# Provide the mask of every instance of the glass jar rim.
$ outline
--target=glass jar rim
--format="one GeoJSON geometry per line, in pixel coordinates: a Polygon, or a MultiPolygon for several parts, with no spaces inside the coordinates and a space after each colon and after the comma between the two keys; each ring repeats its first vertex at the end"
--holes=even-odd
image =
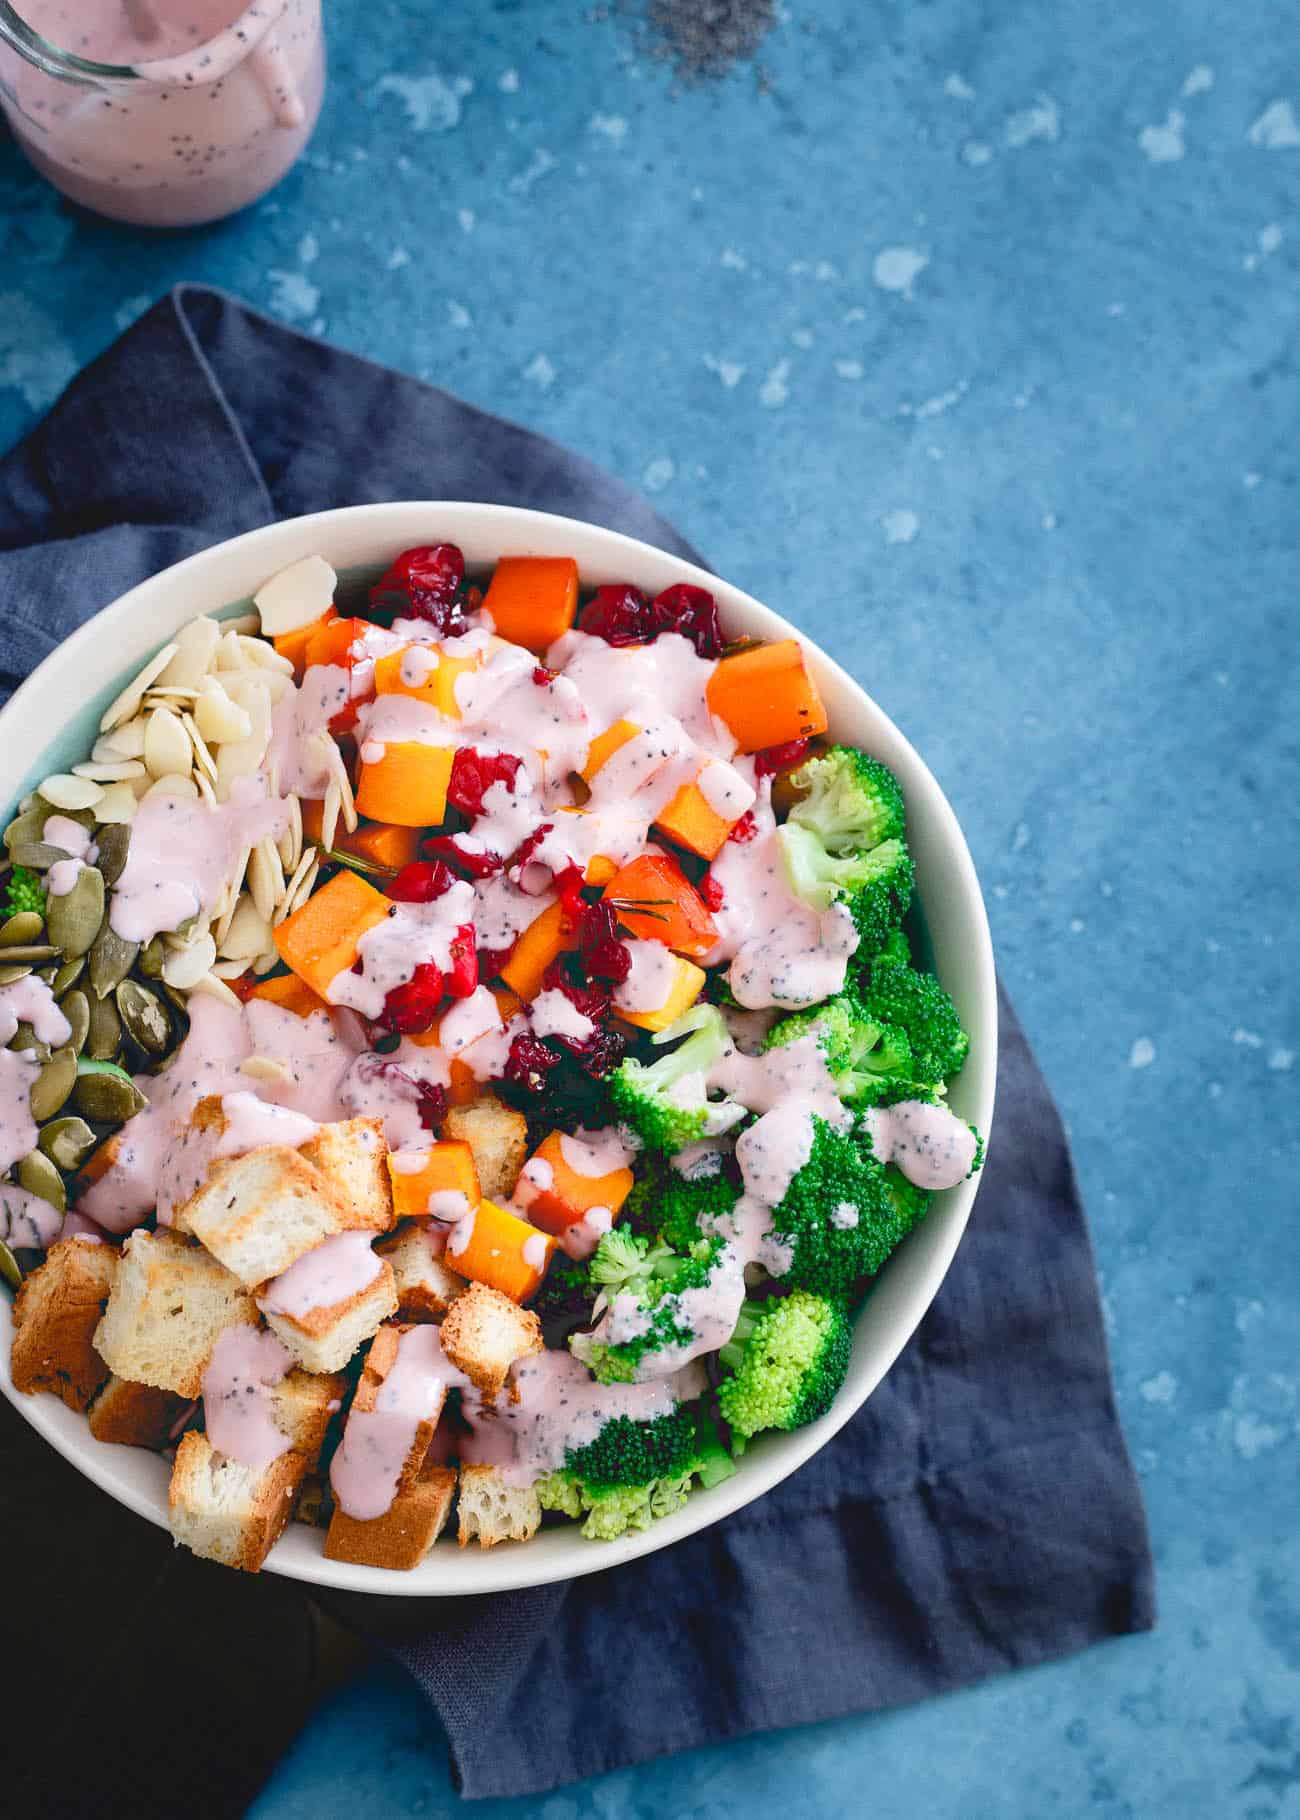
{"type": "MultiPolygon", "coordinates": [[[[118,65],[82,57],[48,41],[20,16],[10,0],[0,0],[0,45],[7,45],[44,74],[61,80],[100,84],[153,84],[168,79],[156,73],[147,60],[135,65],[118,65]]],[[[287,1],[280,0],[278,6],[273,1],[271,17],[262,19],[259,37],[272,27],[287,1]]],[[[261,11],[245,1],[244,11],[236,16],[236,24],[251,11],[261,11]]],[[[175,59],[157,59],[156,68],[163,71],[175,59]]],[[[242,55],[252,51],[255,43],[248,43],[242,55]]]]}

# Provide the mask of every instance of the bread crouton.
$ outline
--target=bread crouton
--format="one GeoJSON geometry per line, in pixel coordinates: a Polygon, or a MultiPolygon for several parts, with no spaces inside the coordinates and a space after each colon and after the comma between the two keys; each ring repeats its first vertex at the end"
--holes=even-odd
{"type": "Polygon", "coordinates": [[[413,1483],[424,1463],[445,1401],[446,1384],[422,1371],[421,1351],[426,1349],[435,1368],[440,1356],[436,1331],[427,1325],[382,1326],[370,1347],[344,1427],[343,1438],[331,1464],[331,1484],[337,1504],[352,1503],[357,1516],[365,1515],[357,1506],[383,1492],[386,1484],[397,1492],[413,1483]],[[406,1385],[395,1409],[379,1410],[380,1392],[402,1355],[406,1385]],[[418,1420],[409,1412],[421,1408],[418,1420]],[[378,1415],[376,1423],[365,1419],[378,1415]]]}
{"type": "Polygon", "coordinates": [[[341,1374],[321,1375],[294,1368],[270,1392],[274,1420],[286,1437],[292,1450],[305,1458],[310,1469],[316,1468],[330,1420],[340,1410],[348,1388],[347,1379],[341,1374]]]}
{"type": "Polygon", "coordinates": [[[126,1238],[112,1290],[93,1342],[109,1370],[122,1379],[171,1391],[189,1400],[201,1395],[202,1377],[219,1334],[230,1325],[257,1323],[257,1310],[253,1299],[231,1273],[201,1247],[170,1231],[138,1229],[126,1238]]]}
{"type": "Polygon", "coordinates": [[[541,1523],[541,1507],[535,1491],[530,1487],[515,1487],[505,1481],[496,1467],[476,1464],[463,1464],[460,1471],[458,1507],[458,1542],[462,1547],[476,1539],[485,1549],[505,1540],[526,1541],[534,1535],[541,1523]]]}
{"type": "Polygon", "coordinates": [[[216,1163],[202,1188],[186,1204],[182,1212],[186,1228],[247,1287],[253,1288],[282,1273],[300,1257],[327,1238],[366,1223],[354,1215],[320,1169],[288,1147],[270,1146],[216,1163]]]}
{"type": "Polygon", "coordinates": [[[349,1211],[348,1227],[384,1232],[390,1229],[395,1219],[381,1118],[358,1117],[321,1126],[315,1137],[300,1147],[299,1155],[320,1169],[349,1211]]]}
{"type": "Polygon", "coordinates": [[[175,1426],[190,1405],[187,1399],[167,1390],[110,1376],[89,1409],[88,1422],[92,1436],[101,1442],[160,1450],[169,1439],[175,1426]]]}
{"type": "Polygon", "coordinates": [[[453,1303],[441,1325],[442,1347],[448,1359],[470,1379],[482,1396],[492,1401],[502,1389],[514,1360],[543,1351],[543,1340],[538,1316],[495,1289],[477,1282],[471,1283],[453,1303]]]}
{"type": "Polygon", "coordinates": [[[58,1396],[71,1410],[84,1411],[109,1374],[109,1368],[95,1348],[94,1338],[119,1268],[119,1252],[113,1246],[85,1238],[71,1238],[53,1244],[42,1263],[23,1282],[14,1301],[11,1369],[14,1387],[28,1394],[47,1390],[58,1396]]]}
{"type": "Polygon", "coordinates": [[[330,1519],[326,1484],[324,1478],[314,1473],[309,1473],[302,1485],[294,1512],[294,1521],[316,1528],[328,1528],[330,1519]]]}
{"type": "Polygon", "coordinates": [[[454,1299],[465,1286],[465,1279],[449,1268],[440,1253],[435,1251],[428,1223],[416,1220],[404,1223],[388,1238],[380,1242],[376,1249],[392,1268],[398,1301],[397,1313],[404,1322],[434,1321],[444,1315],[454,1299]]]}
{"type": "Polygon", "coordinates": [[[298,1493],[309,1468],[304,1456],[289,1450],[262,1469],[252,1468],[216,1452],[203,1434],[191,1430],[181,1437],[169,1486],[169,1521],[174,1538],[196,1554],[248,1572],[257,1572],[291,1518],[298,1493]]]}
{"type": "Polygon", "coordinates": [[[378,1518],[357,1521],[335,1506],[324,1545],[324,1554],[328,1559],[409,1572],[425,1558],[446,1525],[458,1481],[455,1467],[427,1465],[413,1482],[399,1490],[389,1510],[378,1518]]]}
{"type": "Polygon", "coordinates": [[[514,1189],[527,1154],[527,1123],[523,1114],[505,1105],[492,1094],[485,1092],[469,1104],[450,1108],[444,1121],[443,1132],[446,1137],[468,1143],[473,1154],[482,1197],[491,1200],[507,1200],[514,1189]]]}
{"type": "Polygon", "coordinates": [[[367,1232],[337,1234],[299,1259],[287,1272],[263,1286],[257,1301],[269,1326],[297,1361],[309,1372],[338,1371],[399,1307],[392,1267],[373,1253],[367,1232]]]}

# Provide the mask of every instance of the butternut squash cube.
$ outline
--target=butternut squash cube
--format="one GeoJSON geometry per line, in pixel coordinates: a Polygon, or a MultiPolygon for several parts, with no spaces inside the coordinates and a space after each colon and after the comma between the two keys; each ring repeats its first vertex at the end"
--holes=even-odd
{"type": "Polygon", "coordinates": [[[383,743],[382,754],[369,762],[364,756],[371,742],[363,742],[360,778],[355,801],[359,813],[369,818],[410,828],[439,826],[445,817],[447,792],[454,756],[453,748],[413,741],[383,743]]]}
{"type": "Polygon", "coordinates": [[[387,916],[391,902],[355,872],[341,870],[316,891],[274,931],[275,946],[285,964],[320,998],[326,999],[331,981],[357,961],[359,938],[387,916]]]}
{"type": "Polygon", "coordinates": [[[482,1200],[475,1211],[450,1232],[445,1258],[450,1268],[473,1281],[484,1283],[520,1303],[529,1299],[540,1286],[556,1246],[556,1239],[491,1201],[482,1200]]]}

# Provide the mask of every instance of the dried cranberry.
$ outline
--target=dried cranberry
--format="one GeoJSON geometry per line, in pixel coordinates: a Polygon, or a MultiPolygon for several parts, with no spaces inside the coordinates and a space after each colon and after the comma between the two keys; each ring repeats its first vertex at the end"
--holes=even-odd
{"type": "Polygon", "coordinates": [[[448,543],[410,548],[399,555],[378,582],[370,589],[369,602],[372,611],[428,620],[442,636],[455,636],[467,629],[460,592],[464,579],[464,557],[458,546],[448,543]]]}
{"type": "Polygon", "coordinates": [[[512,879],[518,882],[518,876],[531,861],[537,849],[548,834],[553,831],[554,823],[544,821],[527,834],[506,861],[506,868],[512,879]]]}
{"type": "Polygon", "coordinates": [[[418,1085],[417,1102],[420,1120],[423,1127],[431,1132],[436,1130],[446,1115],[447,1107],[447,1090],[443,1085],[420,1081],[418,1085]]]}
{"type": "Polygon", "coordinates": [[[724,906],[725,895],[722,885],[711,872],[705,874],[698,887],[701,897],[710,911],[718,911],[724,906]]]}
{"type": "Polygon", "coordinates": [[[469,996],[477,989],[479,974],[478,957],[475,942],[475,932],[472,924],[465,924],[457,929],[449,945],[451,966],[444,979],[445,991],[453,998],[461,999],[469,996]]]}
{"type": "Polygon", "coordinates": [[[429,903],[442,896],[457,881],[450,867],[440,860],[412,862],[403,867],[385,887],[385,893],[389,898],[400,902],[429,903]]]}
{"type": "Polygon", "coordinates": [[[804,737],[760,750],[754,756],[756,777],[768,776],[792,769],[801,763],[808,752],[811,742],[809,738],[804,737]]]}
{"type": "Polygon", "coordinates": [[[556,679],[558,672],[549,669],[543,665],[539,664],[534,666],[532,677],[534,684],[540,687],[549,687],[556,679]]]}
{"type": "Polygon", "coordinates": [[[478,956],[479,974],[481,979],[490,979],[498,977],[514,951],[514,944],[502,949],[491,949],[480,946],[477,951],[478,956]]]}
{"type": "Polygon", "coordinates": [[[584,908],[578,924],[578,941],[582,963],[589,977],[618,984],[627,979],[631,970],[632,958],[630,949],[617,936],[617,915],[612,905],[604,901],[584,908]]]}
{"type": "Polygon", "coordinates": [[[483,813],[483,795],[494,783],[501,782],[513,792],[522,760],[510,753],[483,754],[470,747],[456,749],[447,789],[447,802],[472,819],[483,813]]]}
{"type": "Polygon", "coordinates": [[[421,844],[421,850],[426,854],[446,861],[458,867],[470,878],[481,879],[492,876],[503,870],[504,862],[501,857],[486,850],[476,851],[464,845],[465,837],[454,834],[427,837],[421,844]]]}
{"type": "Polygon", "coordinates": [[[550,1071],[558,1065],[560,1058],[532,1033],[521,1033],[512,1041],[504,1071],[505,1078],[536,1095],[543,1091],[550,1071]]]}
{"type": "Polygon", "coordinates": [[[653,637],[656,630],[650,605],[645,595],[631,584],[619,583],[599,587],[582,612],[579,622],[581,630],[614,646],[624,646],[647,641],[653,637]]]}
{"type": "Polygon", "coordinates": [[[411,980],[387,993],[379,1022],[384,1028],[402,1035],[422,1034],[433,1027],[444,990],[442,971],[430,962],[418,964],[411,980]]]}
{"type": "Polygon", "coordinates": [[[578,1057],[581,1066],[585,1073],[594,1078],[600,1078],[612,1071],[623,1059],[626,1047],[625,1039],[621,1033],[605,1026],[599,1030],[578,1057]]]}
{"type": "Polygon", "coordinates": [[[655,633],[674,632],[688,638],[701,658],[714,659],[721,656],[723,645],[716,602],[711,592],[697,586],[681,583],[663,590],[653,601],[650,608],[655,633]]]}
{"type": "Polygon", "coordinates": [[[757,822],[751,809],[736,821],[727,836],[729,840],[744,844],[750,842],[756,837],[758,830],[757,822]]]}
{"type": "Polygon", "coordinates": [[[583,870],[571,863],[554,876],[553,883],[559,895],[565,924],[572,928],[578,926],[587,906],[582,896],[584,877],[583,870]]]}

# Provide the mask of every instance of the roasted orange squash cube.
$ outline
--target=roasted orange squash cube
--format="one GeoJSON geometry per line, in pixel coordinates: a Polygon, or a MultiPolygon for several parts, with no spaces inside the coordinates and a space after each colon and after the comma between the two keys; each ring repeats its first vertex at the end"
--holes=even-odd
{"type": "Polygon", "coordinates": [[[658,940],[680,954],[697,959],[705,957],[718,942],[718,931],[701,897],[673,857],[659,852],[642,854],[621,869],[604,889],[603,898],[614,903],[620,923],[634,936],[658,940]]]}
{"type": "Polygon", "coordinates": [[[529,1002],[539,995],[546,970],[560,954],[576,946],[576,932],[568,921],[561,903],[556,901],[540,914],[520,935],[501,971],[501,978],[520,1000],[529,1002]]]}
{"type": "Polygon", "coordinates": [[[404,1159],[414,1160],[417,1153],[410,1151],[387,1154],[395,1213],[400,1217],[423,1217],[433,1213],[442,1219],[449,1218],[453,1210],[449,1203],[429,1205],[432,1195],[464,1195],[466,1212],[478,1206],[481,1196],[472,1150],[467,1143],[457,1140],[441,1140],[430,1145],[418,1170],[400,1167],[404,1159]]]}
{"type": "Polygon", "coordinates": [[[374,665],[374,685],[377,696],[396,694],[420,700],[435,708],[440,707],[437,676],[441,661],[437,648],[416,643],[376,659],[374,665]]]}
{"type": "Polygon", "coordinates": [[[709,803],[696,782],[692,781],[682,786],[660,813],[655,822],[655,827],[670,840],[707,860],[712,860],[724,845],[735,823],[718,814],[709,803]]]}
{"type": "Polygon", "coordinates": [[[357,874],[342,869],[316,891],[274,931],[274,941],[283,962],[314,992],[326,1000],[331,982],[356,962],[360,937],[389,914],[390,901],[357,874]]]}
{"type": "MultiPolygon", "coordinates": [[[[420,831],[387,823],[363,822],[350,834],[340,820],[336,828],[334,846],[338,852],[358,857],[393,873],[419,857],[420,831]]],[[[304,838],[319,845],[323,835],[323,803],[318,799],[301,799],[304,838]]]]}
{"type": "Polygon", "coordinates": [[[828,721],[818,690],[807,668],[804,651],[798,640],[790,639],[747,649],[719,660],[705,688],[710,711],[727,725],[742,752],[747,753],[826,732],[828,721]]]}
{"type": "Polygon", "coordinates": [[[499,635],[539,655],[572,627],[576,613],[579,580],[576,560],[566,557],[509,556],[499,559],[482,605],[499,635]]]}
{"type": "Polygon", "coordinates": [[[474,1213],[453,1229],[448,1239],[446,1260],[450,1268],[471,1280],[481,1282],[522,1303],[535,1294],[544,1277],[556,1245],[556,1239],[488,1199],[481,1201],[474,1213]]]}
{"type": "Polygon", "coordinates": [[[615,752],[639,735],[642,729],[628,720],[621,718],[591,741],[586,760],[579,774],[589,783],[598,771],[615,752]]]}
{"type": "Polygon", "coordinates": [[[294,666],[295,677],[300,683],[306,668],[307,651],[316,634],[338,618],[336,609],[331,605],[321,617],[307,625],[277,636],[272,641],[277,653],[290,659],[294,666]]]}
{"type": "Polygon", "coordinates": [[[589,1174],[580,1166],[588,1161],[583,1141],[553,1130],[525,1164],[513,1197],[525,1211],[533,1224],[561,1238],[570,1227],[583,1220],[593,1208],[605,1208],[615,1218],[635,1184],[632,1169],[623,1166],[600,1174],[589,1174]]]}
{"type": "Polygon", "coordinates": [[[663,1031],[696,1002],[707,978],[704,971],[692,962],[678,955],[674,955],[675,968],[668,994],[663,1005],[654,1009],[639,1011],[619,1009],[617,1014],[626,1022],[651,1032],[663,1031]]]}
{"type": "Polygon", "coordinates": [[[308,985],[293,972],[262,979],[248,992],[248,998],[269,1002],[304,1018],[319,1010],[327,1009],[326,1002],[308,985]]]}
{"type": "Polygon", "coordinates": [[[438,826],[445,816],[447,788],[454,758],[453,748],[412,741],[382,743],[382,755],[368,760],[365,754],[373,749],[370,741],[361,746],[361,768],[356,797],[357,811],[368,818],[410,828],[438,826]]]}

